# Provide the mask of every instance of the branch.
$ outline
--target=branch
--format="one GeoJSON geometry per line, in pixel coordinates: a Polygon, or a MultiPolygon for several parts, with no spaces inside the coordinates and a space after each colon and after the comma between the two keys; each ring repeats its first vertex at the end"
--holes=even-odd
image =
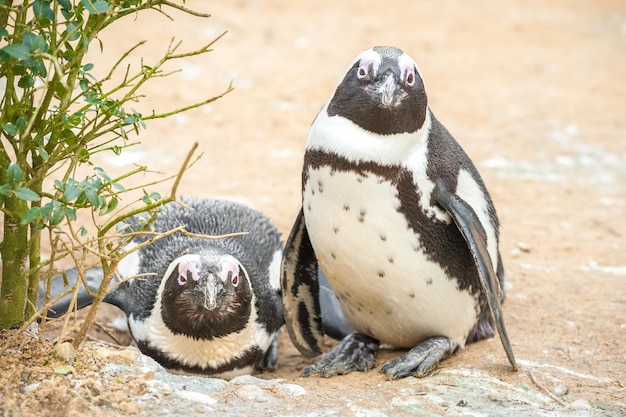
{"type": "Polygon", "coordinates": [[[231,82],[227,89],[222,94],[213,97],[201,102],[181,108],[166,113],[154,114],[147,116],[141,118],[145,121],[150,120],[169,117],[186,111],[195,108],[197,108],[215,101],[221,98],[227,94],[234,90],[231,82]]]}

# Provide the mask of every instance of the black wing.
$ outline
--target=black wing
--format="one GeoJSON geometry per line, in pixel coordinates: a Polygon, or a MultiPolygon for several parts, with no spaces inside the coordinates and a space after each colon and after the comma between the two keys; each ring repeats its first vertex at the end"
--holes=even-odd
{"type": "Polygon", "coordinates": [[[504,325],[498,292],[499,287],[496,276],[487,247],[486,232],[477,215],[470,205],[455,194],[450,192],[442,181],[437,181],[435,187],[433,195],[434,200],[445,209],[452,218],[463,236],[471,253],[478,272],[483,292],[486,297],[505,351],[509,361],[515,370],[518,370],[510,342],[504,325]]]}
{"type": "Polygon", "coordinates": [[[307,356],[316,356],[322,352],[323,340],[322,322],[319,298],[319,284],[317,275],[318,265],[316,257],[307,232],[302,208],[297,217],[286,244],[281,266],[281,276],[282,296],[285,322],[291,339],[294,344],[301,353],[307,356]]]}
{"type": "MultiPolygon", "coordinates": [[[[94,299],[93,294],[97,293],[104,277],[103,271],[101,267],[94,267],[84,271],[86,287],[82,283],[78,285],[76,297],[75,309],[81,309],[92,304],[94,299]]],[[[70,288],[74,287],[79,279],[78,270],[74,267],[61,274],[53,276],[50,283],[49,301],[61,295],[70,288]]],[[[126,293],[125,288],[128,283],[122,283],[117,287],[109,291],[102,301],[108,303],[126,311],[126,293]]],[[[68,312],[72,303],[73,292],[70,292],[49,307],[46,316],[52,318],[56,318],[61,316],[68,312]]],[[[46,287],[45,282],[41,281],[39,285],[39,292],[38,309],[43,308],[45,301],[45,295],[46,287]]],[[[110,285],[112,286],[116,283],[115,276],[110,285]]]]}

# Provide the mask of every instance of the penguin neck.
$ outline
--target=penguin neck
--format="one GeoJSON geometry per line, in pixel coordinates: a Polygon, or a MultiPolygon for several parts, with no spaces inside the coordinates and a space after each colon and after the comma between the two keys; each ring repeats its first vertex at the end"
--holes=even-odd
{"type": "Polygon", "coordinates": [[[339,116],[328,116],[328,103],[320,112],[312,124],[307,141],[306,149],[320,151],[338,155],[352,162],[372,162],[382,165],[402,165],[404,161],[418,149],[426,149],[432,121],[432,116],[429,108],[426,113],[426,117],[421,128],[414,132],[385,135],[378,134],[365,130],[346,118],[339,116]]]}

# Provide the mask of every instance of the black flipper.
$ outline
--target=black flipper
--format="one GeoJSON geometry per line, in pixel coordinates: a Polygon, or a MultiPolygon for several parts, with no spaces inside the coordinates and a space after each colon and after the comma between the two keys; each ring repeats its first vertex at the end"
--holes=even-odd
{"type": "MultiPolygon", "coordinates": [[[[50,283],[50,289],[49,300],[56,298],[69,288],[74,286],[79,279],[78,268],[71,268],[64,273],[53,276],[50,283]]],[[[94,267],[85,271],[85,281],[87,286],[92,293],[97,293],[98,289],[103,278],[102,267],[94,267]]],[[[72,297],[72,292],[64,297],[50,307],[47,312],[47,317],[56,318],[65,314],[70,308],[72,297]]],[[[76,308],[80,309],[92,304],[93,297],[83,284],[79,284],[76,302],[76,308]]],[[[45,282],[40,282],[38,306],[39,310],[43,307],[45,298],[45,282]]]]}
{"type": "MultiPolygon", "coordinates": [[[[94,298],[91,294],[97,293],[104,277],[103,271],[101,267],[92,267],[84,272],[85,276],[85,281],[89,290],[82,284],[78,285],[76,301],[76,309],[81,309],[90,305],[93,303],[94,298]]],[[[79,279],[78,269],[74,267],[61,274],[56,275],[51,279],[50,288],[49,300],[56,298],[68,289],[74,286],[79,279]]],[[[73,294],[71,292],[49,307],[46,316],[52,318],[57,318],[63,315],[69,311],[73,294]]],[[[122,283],[120,287],[108,292],[103,301],[116,306],[125,311],[126,303],[126,291],[121,289],[128,283],[122,283]]],[[[40,282],[38,306],[38,310],[43,307],[45,299],[45,282],[40,282]]]]}
{"type": "Polygon", "coordinates": [[[319,296],[320,289],[317,274],[318,266],[314,251],[309,239],[302,208],[296,219],[286,244],[281,265],[281,280],[285,322],[291,339],[295,346],[305,356],[315,356],[321,354],[324,341],[319,296]]]}
{"type": "Polygon", "coordinates": [[[477,268],[483,292],[486,297],[503,346],[509,361],[514,369],[518,369],[510,342],[504,325],[499,296],[499,286],[487,247],[487,239],[485,230],[477,215],[470,205],[455,194],[449,191],[442,181],[437,181],[433,194],[434,200],[445,209],[452,218],[466,241],[477,268]]]}
{"type": "Polygon", "coordinates": [[[323,324],[324,333],[329,336],[339,341],[352,332],[350,325],[344,315],[336,295],[329,283],[321,268],[318,268],[319,294],[321,313],[323,324]]]}

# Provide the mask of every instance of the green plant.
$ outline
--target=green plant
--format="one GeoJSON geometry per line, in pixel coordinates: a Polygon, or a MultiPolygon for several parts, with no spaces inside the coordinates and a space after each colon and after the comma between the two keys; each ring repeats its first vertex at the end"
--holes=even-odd
{"type": "MultiPolygon", "coordinates": [[[[84,267],[88,254],[94,254],[103,268],[108,282],[123,254],[123,241],[117,241],[114,232],[116,224],[133,214],[154,210],[175,198],[176,188],[182,174],[192,161],[190,152],[178,175],[169,197],[144,190],[155,183],[129,188],[123,184],[131,177],[148,169],[142,166],[114,179],[102,168],[93,166],[90,158],[98,152],[121,153],[126,147],[134,145],[129,136],[138,134],[148,120],[167,117],[212,102],[230,91],[231,85],[221,94],[173,111],[142,115],[129,106],[141,98],[140,91],[149,80],[170,75],[162,69],[166,62],[209,52],[214,42],[189,52],[179,53],[180,42],[172,41],[161,59],[149,66],[142,61],[137,68],[122,67],[121,63],[145,42],[134,45],[112,65],[107,75],[99,79],[93,73],[94,65],[85,61],[87,51],[98,41],[98,33],[127,16],[151,9],[171,18],[166,11],[175,9],[200,17],[207,16],[166,0],[34,0],[16,4],[11,0],[0,0],[0,89],[5,88],[0,103],[0,205],[4,226],[0,252],[2,259],[2,285],[0,291],[0,328],[14,327],[35,316],[40,278],[53,276],[55,260],[70,255],[77,266],[84,267]],[[50,259],[41,260],[42,232],[49,238],[52,249],[50,259]],[[141,189],[140,204],[126,203],[121,207],[122,196],[141,189]],[[77,213],[89,211],[94,224],[77,224],[77,213]],[[84,178],[78,178],[77,169],[92,166],[92,172],[84,178]],[[47,181],[53,174],[56,180],[47,181]]],[[[94,311],[105,292],[97,293],[94,311]]]]}

